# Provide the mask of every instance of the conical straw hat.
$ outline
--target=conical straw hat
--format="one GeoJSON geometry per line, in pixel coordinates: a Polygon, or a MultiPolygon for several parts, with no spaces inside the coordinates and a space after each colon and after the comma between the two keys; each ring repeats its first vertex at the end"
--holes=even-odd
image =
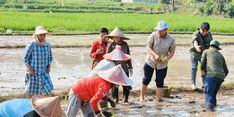
{"type": "Polygon", "coordinates": [[[129,40],[129,38],[127,37],[125,37],[124,33],[117,27],[108,35],[103,36],[106,37],[111,38],[116,37],[120,37],[120,38],[125,40],[129,40]]]}
{"type": "Polygon", "coordinates": [[[120,64],[110,69],[106,70],[98,71],[98,75],[103,79],[111,83],[118,85],[129,86],[133,85],[133,81],[127,76],[120,64]]]}
{"type": "Polygon", "coordinates": [[[115,49],[110,53],[104,55],[103,58],[110,60],[117,61],[126,61],[131,59],[130,55],[126,54],[121,50],[121,46],[117,45],[115,49]]]}
{"type": "Polygon", "coordinates": [[[54,97],[38,96],[34,96],[32,99],[32,103],[33,107],[38,114],[43,117],[64,117],[65,115],[65,114],[62,110],[60,103],[60,101],[59,96],[54,97]]]}

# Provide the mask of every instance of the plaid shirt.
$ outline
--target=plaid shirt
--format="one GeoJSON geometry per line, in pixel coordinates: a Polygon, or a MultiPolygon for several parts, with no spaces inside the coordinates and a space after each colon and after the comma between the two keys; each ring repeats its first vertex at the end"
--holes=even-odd
{"type": "Polygon", "coordinates": [[[26,47],[26,49],[24,55],[24,62],[32,67],[35,73],[35,74],[40,75],[46,72],[48,72],[48,70],[47,68],[50,63],[51,65],[52,60],[52,56],[51,47],[49,42],[46,42],[46,44],[42,46],[37,44],[36,43],[35,41],[31,41],[26,47]]]}
{"type": "Polygon", "coordinates": [[[30,65],[33,69],[35,74],[34,76],[30,76],[29,74],[26,75],[25,82],[25,91],[28,93],[35,95],[40,95],[44,93],[49,94],[53,88],[53,85],[50,76],[48,72],[48,65],[51,64],[52,60],[52,56],[51,47],[49,42],[46,42],[46,44],[42,46],[37,44],[35,41],[31,41],[26,47],[24,55],[24,63],[30,65]]]}
{"type": "Polygon", "coordinates": [[[49,73],[46,73],[42,75],[29,76],[31,75],[27,74],[26,73],[25,84],[25,92],[33,95],[40,95],[44,94],[49,95],[51,92],[53,88],[53,86],[49,73]]]}

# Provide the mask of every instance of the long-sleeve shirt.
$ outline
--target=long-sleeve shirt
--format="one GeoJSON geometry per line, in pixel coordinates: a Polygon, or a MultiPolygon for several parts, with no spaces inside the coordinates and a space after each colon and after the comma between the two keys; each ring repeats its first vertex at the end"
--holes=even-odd
{"type": "Polygon", "coordinates": [[[49,42],[46,42],[45,45],[39,45],[35,42],[37,41],[31,41],[26,47],[25,52],[23,57],[25,64],[26,64],[30,65],[33,69],[35,73],[35,74],[40,75],[45,73],[48,72],[48,65],[50,65],[52,61],[52,57],[51,46],[49,42]]]}
{"type": "MultiPolygon", "coordinates": [[[[130,56],[130,50],[128,45],[127,42],[126,42],[122,40],[121,41],[121,42],[117,44],[118,43],[113,42],[108,46],[107,53],[110,53],[115,49],[116,45],[120,45],[121,46],[121,50],[126,54],[129,54],[130,56]]],[[[132,69],[133,67],[132,68],[132,64],[131,60],[127,60],[129,61],[122,61],[121,64],[122,68],[124,69],[125,73],[128,73],[128,69],[132,69]]]]}
{"type": "Polygon", "coordinates": [[[112,85],[111,83],[106,81],[98,76],[94,77],[86,78],[84,78],[78,81],[79,82],[72,87],[72,88],[75,95],[79,97],[82,101],[86,102],[90,102],[94,111],[95,112],[99,111],[98,104],[99,101],[104,97],[108,95],[109,91],[112,87],[112,85]]]}
{"type": "Polygon", "coordinates": [[[92,44],[90,53],[90,57],[94,59],[94,61],[97,61],[98,62],[102,60],[103,59],[103,55],[106,54],[107,46],[109,43],[108,41],[106,44],[101,40],[103,39],[101,39],[94,41],[92,44]],[[97,56],[96,52],[98,49],[102,49],[102,53],[98,55],[97,56]]]}
{"type": "Polygon", "coordinates": [[[227,75],[229,71],[228,70],[225,60],[223,56],[218,50],[213,48],[209,48],[209,49],[204,51],[202,55],[201,62],[201,70],[206,72],[206,75],[209,77],[216,77],[221,79],[224,80],[224,79],[227,75]]]}
{"type": "Polygon", "coordinates": [[[210,42],[213,40],[211,33],[209,31],[208,33],[205,37],[201,36],[200,32],[198,31],[200,30],[198,30],[194,32],[192,38],[192,48],[189,50],[191,55],[192,56],[200,60],[201,59],[202,51],[201,53],[197,52],[197,51],[194,46],[194,42],[197,41],[198,45],[201,46],[201,49],[204,50],[208,49],[209,47],[210,42]]]}

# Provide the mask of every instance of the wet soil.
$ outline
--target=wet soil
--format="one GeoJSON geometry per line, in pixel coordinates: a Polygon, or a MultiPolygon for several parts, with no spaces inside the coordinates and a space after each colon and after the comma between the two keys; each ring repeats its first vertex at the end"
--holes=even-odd
{"type": "MultiPolygon", "coordinates": [[[[116,108],[112,110],[117,117],[141,117],[170,116],[182,117],[193,116],[234,116],[234,89],[222,91],[218,94],[218,105],[216,109],[218,111],[210,113],[204,110],[204,93],[190,90],[190,65],[189,50],[190,46],[177,46],[175,55],[169,62],[168,73],[164,84],[171,86],[175,89],[181,88],[188,89],[185,91],[179,91],[175,92],[169,97],[164,99],[163,103],[158,103],[154,102],[155,96],[154,92],[148,93],[147,102],[139,103],[139,89],[142,81],[144,60],[146,54],[144,46],[139,47],[130,47],[133,65],[133,76],[131,77],[134,81],[133,90],[138,90],[131,93],[131,98],[129,99],[129,103],[124,103],[120,101],[116,108]]],[[[78,79],[86,77],[90,73],[92,60],[89,56],[89,48],[85,47],[78,48],[52,48],[54,59],[52,65],[51,75],[54,85],[56,91],[64,90],[68,90],[78,79]]],[[[0,86],[1,96],[23,94],[25,72],[25,68],[22,57],[25,48],[1,48],[0,51],[0,86]]],[[[228,65],[230,72],[225,80],[224,84],[234,82],[234,69],[234,53],[233,55],[234,45],[228,45],[226,46],[222,46],[223,50],[220,51],[224,56],[228,65]]],[[[4,40],[0,44],[24,44],[31,39],[25,40],[21,37],[17,39],[10,39],[7,41],[0,37],[0,40],[4,40]]],[[[148,88],[155,88],[154,75],[148,88]]],[[[201,88],[201,81],[200,77],[197,77],[197,86],[201,88]]],[[[139,37],[135,35],[135,39],[139,37]]]]}

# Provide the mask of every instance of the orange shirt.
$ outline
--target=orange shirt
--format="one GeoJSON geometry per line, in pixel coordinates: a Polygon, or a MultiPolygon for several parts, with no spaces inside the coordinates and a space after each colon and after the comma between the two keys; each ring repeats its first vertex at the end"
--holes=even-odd
{"type": "Polygon", "coordinates": [[[99,111],[98,106],[98,102],[104,97],[108,95],[109,91],[112,87],[111,83],[104,80],[98,76],[94,76],[96,77],[84,78],[80,80],[72,87],[74,94],[78,96],[81,100],[86,102],[90,102],[94,111],[95,112],[99,111]]]}
{"type": "Polygon", "coordinates": [[[102,40],[104,39],[100,39],[95,41],[92,43],[91,52],[90,50],[90,55],[93,59],[94,57],[94,61],[98,61],[98,62],[102,60],[103,59],[103,55],[106,54],[107,49],[107,45],[111,42],[107,42],[107,44],[106,46],[102,40]],[[100,49],[102,49],[102,53],[98,55],[96,55],[97,48],[98,49],[102,48],[100,49]]]}

